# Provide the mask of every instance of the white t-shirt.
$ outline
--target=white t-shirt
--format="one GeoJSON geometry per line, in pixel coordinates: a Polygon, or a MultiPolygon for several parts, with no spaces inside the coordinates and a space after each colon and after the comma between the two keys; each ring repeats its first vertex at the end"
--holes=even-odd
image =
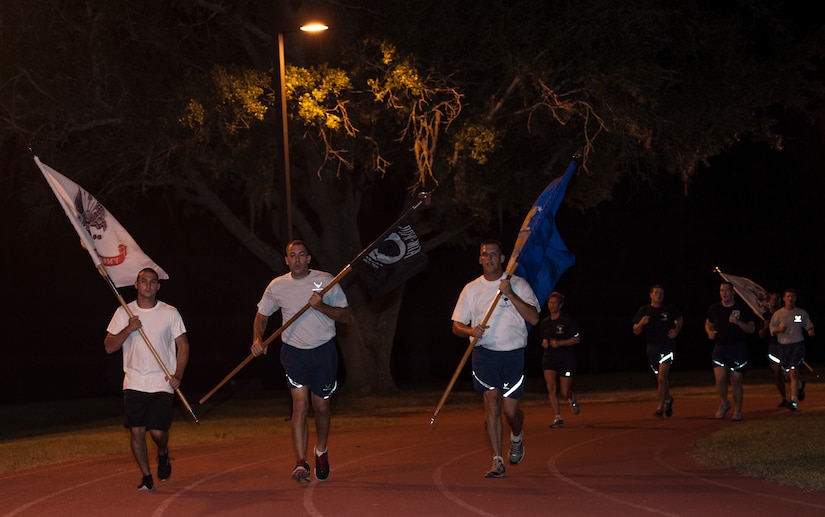
{"type": "Polygon", "coordinates": [[[783,324],[787,327],[784,332],[775,334],[780,344],[790,344],[804,341],[805,337],[802,330],[808,331],[813,325],[808,314],[804,309],[796,308],[789,310],[783,307],[774,312],[770,321],[769,326],[772,332],[783,324]]]}
{"type": "MultiPolygon", "coordinates": [[[[506,296],[502,294],[487,323],[489,327],[481,338],[475,344],[494,351],[508,351],[526,347],[528,331],[525,321],[512,303],[506,296]]],[[[452,320],[472,327],[480,324],[493,301],[498,290],[500,280],[490,281],[481,276],[466,285],[460,295],[452,315],[452,320]]],[[[516,275],[510,278],[513,291],[526,303],[537,308],[538,300],[528,282],[516,275]]]]}
{"type": "MultiPolygon", "coordinates": [[[[333,278],[331,274],[322,271],[310,270],[307,276],[297,280],[289,273],[277,277],[270,282],[258,304],[258,313],[268,316],[281,309],[284,324],[288,321],[308,303],[314,289],[320,290],[327,286],[329,282],[333,278]]],[[[310,307],[288,327],[281,334],[282,341],[288,345],[303,349],[312,349],[322,345],[334,337],[336,333],[335,321],[310,307]]],[[[335,307],[348,307],[348,302],[346,296],[339,284],[335,283],[323,296],[323,303],[335,307]]]]}
{"type": "MultiPolygon", "coordinates": [[[[175,339],[187,331],[178,311],[175,307],[158,300],[154,307],[147,309],[140,308],[134,300],[127,305],[133,314],[139,317],[142,324],[142,328],[152,346],[160,357],[170,374],[175,374],[177,362],[177,350],[175,339]]],[[[151,393],[162,392],[174,393],[174,389],[169,383],[163,370],[138,331],[133,331],[122,345],[124,375],[123,388],[151,393]]],[[[107,328],[107,332],[114,335],[120,332],[128,325],[129,317],[125,309],[121,305],[115,312],[107,328]]]]}

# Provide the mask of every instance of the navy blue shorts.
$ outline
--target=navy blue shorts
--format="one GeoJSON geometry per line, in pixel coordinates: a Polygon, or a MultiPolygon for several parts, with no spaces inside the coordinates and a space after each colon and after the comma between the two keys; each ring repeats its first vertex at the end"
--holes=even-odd
{"type": "Polygon", "coordinates": [[[152,430],[168,431],[171,426],[172,410],[174,395],[166,392],[148,393],[129,389],[123,390],[124,406],[124,427],[129,428],[141,427],[152,430]]]}
{"type": "Polygon", "coordinates": [[[730,369],[731,371],[744,372],[747,366],[748,361],[746,343],[738,343],[738,344],[723,346],[715,345],[712,353],[713,367],[724,367],[730,369]]]}
{"type": "Polygon", "coordinates": [[[493,351],[476,345],[472,353],[472,370],[474,390],[477,394],[482,394],[492,389],[499,389],[503,396],[517,400],[521,399],[524,389],[524,348],[510,351],[493,351]]]}
{"type": "Polygon", "coordinates": [[[799,342],[784,345],[780,345],[780,350],[781,367],[786,371],[796,368],[802,365],[805,359],[806,348],[804,340],[799,342]]]}
{"type": "Polygon", "coordinates": [[[330,340],[326,343],[313,349],[301,349],[285,344],[281,347],[280,356],[281,363],[286,373],[287,387],[291,389],[308,386],[311,392],[320,397],[326,399],[330,398],[337,389],[338,356],[334,340],[330,340]]]}
{"type": "Polygon", "coordinates": [[[671,340],[665,342],[656,344],[647,344],[646,350],[650,367],[654,374],[659,374],[659,365],[663,363],[668,364],[672,364],[675,357],[675,341],[671,340]]]}

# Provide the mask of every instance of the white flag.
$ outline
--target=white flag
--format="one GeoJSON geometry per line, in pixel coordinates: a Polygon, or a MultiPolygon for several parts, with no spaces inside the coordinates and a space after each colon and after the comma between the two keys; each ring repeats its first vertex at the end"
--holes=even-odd
{"type": "Polygon", "coordinates": [[[153,268],[161,279],[169,279],[168,274],[145,254],[133,239],[108,210],[86,191],[67,178],[43,163],[35,155],[34,160],[59,201],[81,240],[81,244],[89,253],[92,260],[96,266],[103,265],[113,283],[118,287],[134,285],[138,274],[144,268],[153,268]]]}
{"type": "Polygon", "coordinates": [[[732,284],[736,293],[745,301],[757,316],[764,320],[764,315],[770,311],[769,295],[765,289],[748,278],[731,275],[723,273],[717,268],[717,272],[722,276],[724,280],[732,284]]]}

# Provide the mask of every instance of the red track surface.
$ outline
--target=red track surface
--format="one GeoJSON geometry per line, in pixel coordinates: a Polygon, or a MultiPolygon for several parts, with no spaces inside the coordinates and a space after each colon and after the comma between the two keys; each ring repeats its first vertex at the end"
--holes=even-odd
{"type": "MultiPolygon", "coordinates": [[[[565,429],[551,429],[549,404],[525,406],[525,459],[519,466],[508,465],[505,479],[482,478],[492,461],[482,430],[482,411],[445,408],[431,427],[429,414],[395,416],[385,425],[357,429],[335,427],[335,416],[330,442],[331,475],[327,481],[299,485],[289,477],[293,461],[290,436],[266,436],[259,439],[231,440],[205,445],[174,447],[174,428],[172,438],[173,475],[167,483],[157,483],[155,493],[136,491],[140,475],[129,453],[0,475],[0,515],[166,516],[279,515],[345,516],[352,515],[426,516],[633,515],[771,516],[792,515],[797,517],[825,515],[825,492],[809,492],[702,466],[693,461],[690,448],[696,439],[723,427],[743,424],[712,418],[718,403],[706,397],[677,397],[673,418],[658,420],[652,417],[652,402],[589,402],[581,397],[582,413],[575,417],[564,407],[565,429]]],[[[777,412],[775,395],[746,393],[746,421],[777,412]]],[[[821,396],[808,397],[803,410],[825,410],[821,396]]]]}

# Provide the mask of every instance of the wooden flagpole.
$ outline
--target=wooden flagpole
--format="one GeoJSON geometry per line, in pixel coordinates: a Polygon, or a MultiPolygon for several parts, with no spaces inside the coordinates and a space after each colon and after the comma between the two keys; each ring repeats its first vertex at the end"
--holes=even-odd
{"type": "MultiPolygon", "coordinates": [[[[392,224],[387,231],[383,233],[364,249],[331,280],[319,293],[321,297],[333,286],[342,280],[352,269],[351,265],[362,259],[364,255],[372,249],[402,222],[410,213],[418,208],[422,204],[430,205],[432,195],[432,191],[427,192],[422,192],[418,194],[419,200],[392,224]]],[[[294,315],[269,336],[261,345],[265,349],[282,333],[311,307],[308,302],[294,315]]],[[[198,401],[202,404],[252,360],[255,356],[251,353],[246,358],[211,390],[198,401]]]]}
{"type": "MultiPolygon", "coordinates": [[[[103,264],[98,264],[98,269],[100,273],[106,280],[119,302],[126,312],[129,318],[134,316],[125,300],[119,292],[117,287],[109,276],[103,264]]],[[[138,332],[168,379],[171,379],[172,375],[159,355],[142,328],[138,328],[138,332]]],[[[195,414],[182,392],[179,388],[175,388],[175,392],[196,423],[200,423],[198,418],[195,414]]]]}
{"type": "MultiPolygon", "coordinates": [[[[261,345],[265,349],[281,334],[302,315],[311,307],[308,302],[294,315],[269,336],[261,345]]],[[[211,390],[200,399],[200,404],[202,404],[207,400],[255,357],[251,352],[246,358],[211,390]]],[[[322,297],[328,290],[342,279],[352,270],[351,264],[347,264],[318,294],[322,297]]]]}

